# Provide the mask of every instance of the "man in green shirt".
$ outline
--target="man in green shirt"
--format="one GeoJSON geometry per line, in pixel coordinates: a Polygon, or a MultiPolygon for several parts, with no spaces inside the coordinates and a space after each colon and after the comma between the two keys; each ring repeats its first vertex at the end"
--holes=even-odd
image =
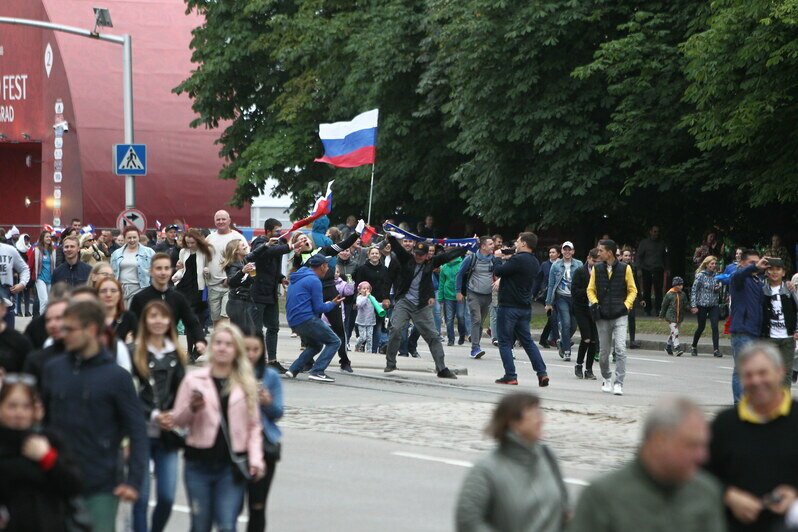
{"type": "Polygon", "coordinates": [[[722,532],[727,530],[720,485],[699,467],[707,458],[709,429],[703,413],[698,406],[686,399],[674,398],[661,401],[650,411],[644,425],[643,440],[636,457],[622,468],[595,481],[583,491],[568,529],[569,532],[671,532],[722,532]]]}

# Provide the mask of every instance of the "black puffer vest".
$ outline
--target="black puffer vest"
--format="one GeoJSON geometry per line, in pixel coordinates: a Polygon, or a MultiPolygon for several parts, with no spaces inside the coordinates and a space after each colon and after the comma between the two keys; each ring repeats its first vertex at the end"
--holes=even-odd
{"type": "Polygon", "coordinates": [[[626,315],[628,311],[624,303],[627,295],[627,290],[625,277],[626,273],[627,264],[617,260],[612,267],[612,278],[609,277],[607,264],[602,262],[598,263],[594,266],[593,273],[596,277],[596,289],[599,306],[599,315],[600,319],[614,319],[626,315]]]}

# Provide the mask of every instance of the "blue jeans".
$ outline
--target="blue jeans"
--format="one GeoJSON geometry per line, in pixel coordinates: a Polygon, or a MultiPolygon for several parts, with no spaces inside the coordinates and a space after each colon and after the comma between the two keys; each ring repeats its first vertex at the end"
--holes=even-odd
{"type": "MultiPolygon", "coordinates": [[[[738,355],[743,348],[748,344],[759,339],[756,336],[739,333],[733,333],[731,336],[731,345],[733,352],[733,356],[735,364],[732,376],[732,388],[734,404],[736,405],[739,401],[743,393],[743,389],[740,380],[736,365],[738,355]]],[[[791,368],[787,368],[788,372],[791,368]]]]}
{"type": "Polygon", "coordinates": [[[192,460],[185,460],[185,466],[184,477],[191,510],[191,532],[210,532],[215,522],[218,532],[228,532],[235,531],[237,518],[243,503],[243,497],[246,484],[235,482],[233,471],[234,466],[230,461],[219,462],[192,460]]]}
{"type": "MultiPolygon", "coordinates": [[[[171,513],[174,501],[177,481],[178,451],[166,448],[159,438],[150,438],[150,456],[154,464],[157,483],[157,501],[153,512],[151,530],[153,532],[160,532],[164,530],[171,513]]],[[[150,488],[150,479],[149,470],[145,475],[139,498],[133,506],[133,529],[137,532],[147,532],[147,517],[150,488]]]]}
{"type": "MultiPolygon", "coordinates": [[[[436,329],[440,335],[442,325],[441,306],[438,300],[436,298],[433,308],[433,315],[436,329]]],[[[466,309],[467,312],[467,306],[466,309]]]]}
{"type": "Polygon", "coordinates": [[[497,312],[497,324],[499,329],[498,344],[500,354],[505,370],[505,377],[517,378],[515,366],[512,356],[512,346],[516,338],[520,342],[527,354],[538,377],[547,376],[546,366],[538,348],[532,339],[530,332],[530,324],[532,313],[531,308],[520,308],[498,307],[497,312]]]}
{"type": "Polygon", "coordinates": [[[571,339],[574,333],[574,323],[572,317],[572,298],[567,296],[563,296],[555,294],[553,306],[557,309],[557,322],[560,333],[561,344],[565,352],[570,353],[571,349],[571,339]]]}
{"type": "Polygon", "coordinates": [[[465,301],[461,302],[454,300],[443,300],[444,309],[448,340],[451,344],[455,341],[454,322],[456,316],[458,324],[458,332],[460,337],[465,337],[468,333],[468,323],[466,320],[466,305],[465,301]]]}
{"type": "Polygon", "coordinates": [[[331,328],[319,318],[315,317],[303,323],[292,328],[306,342],[306,348],[293,363],[289,369],[294,375],[298,374],[313,357],[319,354],[309,374],[323,374],[325,370],[341,345],[341,341],[331,328]]]}

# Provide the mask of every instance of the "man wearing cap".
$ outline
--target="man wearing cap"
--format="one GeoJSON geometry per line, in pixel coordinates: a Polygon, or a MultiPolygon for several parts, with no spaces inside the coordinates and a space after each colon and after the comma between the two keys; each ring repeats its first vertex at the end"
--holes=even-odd
{"type": "Polygon", "coordinates": [[[177,245],[177,234],[179,229],[177,225],[171,224],[164,229],[165,240],[156,245],[155,250],[157,252],[162,252],[172,255],[177,245]]]}
{"type": "Polygon", "coordinates": [[[9,300],[9,311],[5,316],[5,321],[10,328],[14,328],[15,318],[13,310],[13,295],[21,292],[25,290],[30,280],[30,270],[26,262],[14,246],[0,242],[0,298],[5,298],[9,300]],[[19,282],[15,284],[14,279],[14,273],[19,274],[19,282]]]}
{"type": "Polygon", "coordinates": [[[545,310],[551,310],[556,307],[561,341],[560,355],[566,361],[571,361],[571,338],[574,332],[572,313],[573,308],[571,294],[571,285],[574,272],[583,265],[582,261],[573,258],[574,246],[571,241],[565,241],[561,247],[563,257],[552,264],[548,279],[548,285],[545,310]]]}
{"type": "MultiPolygon", "coordinates": [[[[773,258],[767,257],[766,282],[764,286],[762,331],[760,335],[775,346],[781,354],[785,368],[789,370],[793,367],[795,340],[798,340],[798,303],[794,292],[788,289],[783,280],[786,272],[784,262],[781,258],[773,258]]],[[[789,388],[791,384],[791,371],[785,373],[784,385],[789,388]]]]}
{"type": "Polygon", "coordinates": [[[343,296],[337,296],[331,301],[324,302],[321,279],[325,277],[329,269],[329,258],[317,253],[310,257],[303,266],[291,275],[287,293],[286,312],[288,324],[305,342],[306,348],[284,374],[287,378],[295,378],[310,361],[319,354],[309,373],[309,380],[320,382],[334,382],[333,378],[326,375],[325,371],[341,344],[341,340],[329,326],[320,319],[320,315],[331,311],[343,301],[343,296]]]}
{"type": "Polygon", "coordinates": [[[666,353],[670,355],[681,356],[684,352],[679,339],[680,332],[679,327],[681,323],[690,311],[690,299],[683,291],[684,281],[682,277],[676,276],[672,282],[672,288],[668,291],[663,300],[659,315],[660,319],[665,321],[669,324],[670,334],[667,342],[665,348],[666,353]]]}
{"type": "Polygon", "coordinates": [[[428,258],[429,246],[423,242],[414,243],[411,254],[402,246],[394,234],[387,231],[389,241],[399,264],[399,270],[395,287],[395,304],[390,322],[390,329],[386,355],[386,363],[385,372],[396,371],[396,358],[401,340],[402,331],[406,329],[411,319],[428,345],[436,367],[438,378],[457,378],[445,365],[443,347],[435,324],[432,306],[435,299],[435,293],[432,281],[433,270],[467,253],[467,247],[460,247],[428,258]]]}

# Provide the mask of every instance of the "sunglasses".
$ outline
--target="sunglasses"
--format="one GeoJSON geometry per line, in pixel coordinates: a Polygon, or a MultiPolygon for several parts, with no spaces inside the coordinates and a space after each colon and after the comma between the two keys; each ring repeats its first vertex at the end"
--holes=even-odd
{"type": "Polygon", "coordinates": [[[8,385],[20,383],[32,387],[36,387],[37,380],[35,376],[29,374],[19,373],[8,373],[2,380],[3,383],[8,385]]]}

